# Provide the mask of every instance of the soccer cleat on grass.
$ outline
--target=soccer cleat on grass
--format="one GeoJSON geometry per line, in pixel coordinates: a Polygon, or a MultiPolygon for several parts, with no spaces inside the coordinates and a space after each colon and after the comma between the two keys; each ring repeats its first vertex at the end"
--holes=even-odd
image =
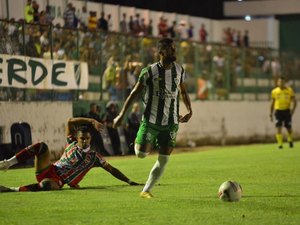
{"type": "Polygon", "coordinates": [[[9,167],[9,162],[8,164],[7,160],[2,160],[4,161],[0,161],[0,170],[2,170],[6,171],[9,167]]]}
{"type": "Polygon", "coordinates": [[[149,192],[141,192],[140,195],[141,198],[148,198],[149,199],[155,197],[149,192]]]}
{"type": "Polygon", "coordinates": [[[279,146],[278,147],[279,150],[283,149],[283,146],[281,145],[279,146]]]}
{"type": "Polygon", "coordinates": [[[293,142],[289,142],[289,147],[292,148],[294,147],[293,142]]]}
{"type": "Polygon", "coordinates": [[[13,189],[0,185],[0,193],[9,192],[15,192],[13,189]]]}

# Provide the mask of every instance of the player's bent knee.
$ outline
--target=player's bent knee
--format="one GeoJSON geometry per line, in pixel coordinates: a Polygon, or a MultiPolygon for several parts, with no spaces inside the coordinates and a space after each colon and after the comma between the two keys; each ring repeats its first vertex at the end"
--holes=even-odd
{"type": "Polygon", "coordinates": [[[48,151],[48,145],[46,143],[42,142],[40,144],[39,154],[42,154],[48,151]]]}
{"type": "Polygon", "coordinates": [[[144,158],[149,154],[144,152],[143,152],[136,148],[135,149],[135,153],[138,158],[144,158]]]}

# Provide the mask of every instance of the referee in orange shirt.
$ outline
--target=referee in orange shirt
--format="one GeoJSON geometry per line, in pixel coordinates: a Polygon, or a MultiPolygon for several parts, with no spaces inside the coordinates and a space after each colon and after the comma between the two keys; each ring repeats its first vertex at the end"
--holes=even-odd
{"type": "Polygon", "coordinates": [[[275,116],[276,122],[275,124],[277,129],[276,138],[278,145],[278,149],[283,149],[283,142],[282,127],[284,126],[287,130],[287,139],[289,143],[289,148],[293,148],[292,126],[291,121],[292,121],[292,117],[295,111],[297,103],[294,92],[292,88],[285,85],[285,77],[279,77],[277,81],[277,87],[272,90],[271,96],[272,100],[270,110],[270,118],[273,123],[273,118],[274,110],[275,108],[275,116]]]}

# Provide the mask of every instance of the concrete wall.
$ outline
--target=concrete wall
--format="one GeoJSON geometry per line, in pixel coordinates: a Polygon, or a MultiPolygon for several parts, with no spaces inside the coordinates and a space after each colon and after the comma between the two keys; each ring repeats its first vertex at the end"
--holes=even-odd
{"type": "Polygon", "coordinates": [[[31,127],[32,135],[32,142],[45,141],[49,146],[50,150],[55,150],[60,151],[65,145],[65,129],[68,118],[72,117],[72,102],[27,102],[29,103],[21,102],[0,102],[0,126],[2,129],[2,143],[11,143],[10,127],[13,123],[21,121],[29,123],[31,127]]]}
{"type": "MultiPolygon", "coordinates": [[[[195,141],[198,145],[215,144],[225,144],[275,141],[274,136],[275,131],[274,124],[269,121],[269,108],[270,102],[266,101],[262,102],[249,101],[225,102],[215,102],[217,101],[203,102],[198,101],[192,103],[193,111],[193,116],[188,124],[181,124],[178,134],[177,139],[179,146],[185,146],[190,141],[195,141]]],[[[72,116],[72,103],[68,102],[38,102],[26,103],[0,102],[0,125],[3,129],[3,143],[11,143],[10,130],[10,126],[15,122],[22,121],[27,122],[31,125],[33,142],[40,141],[45,141],[49,146],[52,151],[61,151],[65,144],[65,128],[68,118],[72,116]]],[[[294,134],[297,139],[300,139],[300,114],[296,112],[293,119],[294,134]]],[[[182,115],[186,110],[182,103],[181,107],[182,115]]]]}
{"type": "MultiPolygon", "coordinates": [[[[270,122],[269,115],[270,102],[266,101],[259,102],[251,101],[225,102],[227,101],[217,102],[209,101],[211,102],[193,102],[193,116],[187,124],[181,124],[180,127],[177,140],[179,145],[185,145],[190,139],[201,145],[210,144],[225,144],[259,142],[264,142],[275,141],[274,138],[275,129],[274,124],[270,122]]],[[[300,137],[300,113],[295,113],[293,120],[294,136],[299,139],[300,137]]],[[[184,107],[181,112],[184,113],[184,107]]]]}

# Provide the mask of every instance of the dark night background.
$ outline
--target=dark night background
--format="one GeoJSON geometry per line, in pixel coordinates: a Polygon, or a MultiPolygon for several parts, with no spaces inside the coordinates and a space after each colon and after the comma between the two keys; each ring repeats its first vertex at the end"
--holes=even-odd
{"type": "Polygon", "coordinates": [[[100,0],[102,1],[96,0],[92,0],[95,2],[100,2],[109,4],[113,4],[125,6],[133,6],[137,8],[148,9],[157,11],[172,12],[194,16],[215,19],[224,19],[223,12],[223,4],[226,0],[170,0],[134,0],[136,1],[130,0],[100,0]]]}

